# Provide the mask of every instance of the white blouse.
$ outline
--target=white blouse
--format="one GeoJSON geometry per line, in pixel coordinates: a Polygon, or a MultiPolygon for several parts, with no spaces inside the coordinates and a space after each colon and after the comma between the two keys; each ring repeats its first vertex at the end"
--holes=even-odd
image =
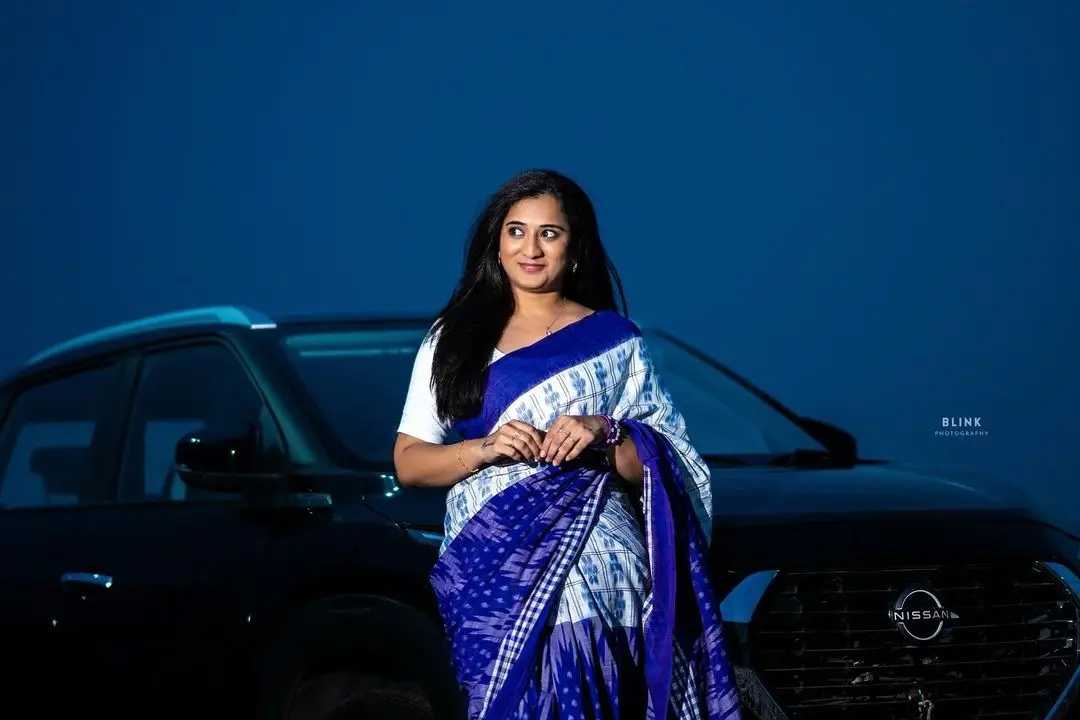
{"type": "MultiPolygon", "coordinates": [[[[415,360],[400,422],[398,432],[432,444],[442,444],[451,432],[451,424],[442,422],[438,417],[435,393],[431,385],[433,359],[437,337],[436,333],[430,333],[419,348],[415,360]]],[[[505,354],[495,348],[490,362],[494,362],[505,354]]]]}

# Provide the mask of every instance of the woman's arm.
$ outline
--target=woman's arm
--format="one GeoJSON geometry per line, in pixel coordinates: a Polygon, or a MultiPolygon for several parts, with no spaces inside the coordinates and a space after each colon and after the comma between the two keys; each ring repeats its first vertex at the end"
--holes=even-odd
{"type": "Polygon", "coordinates": [[[399,484],[410,486],[443,487],[453,485],[483,468],[499,463],[522,462],[534,462],[539,454],[543,436],[537,429],[521,421],[511,420],[486,437],[446,445],[429,443],[400,432],[395,443],[394,460],[399,484]]]}
{"type": "Polygon", "coordinates": [[[480,468],[475,456],[474,443],[442,444],[450,431],[450,425],[438,416],[436,399],[432,382],[432,368],[436,339],[435,333],[430,333],[419,347],[414,363],[393,452],[393,459],[399,484],[407,486],[448,487],[460,481],[480,468]]]}
{"type": "Polygon", "coordinates": [[[432,365],[434,357],[435,339],[432,334],[421,344],[416,357],[392,455],[398,481],[403,486],[438,487],[452,486],[487,466],[503,462],[533,462],[537,458],[543,438],[536,428],[516,420],[511,420],[486,437],[446,445],[442,443],[450,431],[450,424],[439,417],[432,382],[432,365]]]}
{"type": "Polygon", "coordinates": [[[637,449],[633,441],[624,434],[624,438],[621,443],[608,449],[607,453],[609,462],[617,475],[632,484],[639,484],[643,481],[644,475],[643,465],[638,455],[637,449]]]}
{"type": "Polygon", "coordinates": [[[399,432],[394,448],[393,456],[398,482],[404,486],[433,487],[449,487],[473,474],[481,468],[479,453],[480,440],[468,440],[448,445],[432,444],[399,432]]]}

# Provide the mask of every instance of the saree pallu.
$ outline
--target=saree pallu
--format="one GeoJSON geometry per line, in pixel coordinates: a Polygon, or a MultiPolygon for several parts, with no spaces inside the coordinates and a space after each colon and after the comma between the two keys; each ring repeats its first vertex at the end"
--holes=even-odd
{"type": "Polygon", "coordinates": [[[623,422],[645,468],[640,498],[604,464],[588,456],[562,466],[517,464],[488,468],[456,485],[447,496],[446,539],[431,577],[451,646],[459,681],[467,694],[469,718],[486,720],[678,718],[724,720],[740,717],[734,678],[723,644],[719,606],[707,573],[708,534],[711,528],[709,471],[687,438],[685,424],[655,372],[639,330],[616,312],[596,312],[525,348],[503,356],[491,364],[481,414],[456,424],[463,438],[482,437],[513,418],[545,430],[559,416],[609,414],[623,422]]]}

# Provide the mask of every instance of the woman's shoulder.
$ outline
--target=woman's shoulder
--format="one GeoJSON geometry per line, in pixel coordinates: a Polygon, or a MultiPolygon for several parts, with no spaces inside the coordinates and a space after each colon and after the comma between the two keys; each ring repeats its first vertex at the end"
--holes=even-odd
{"type": "Polygon", "coordinates": [[[421,339],[417,350],[418,356],[429,359],[433,357],[438,342],[439,334],[439,328],[437,324],[430,326],[421,339]]]}
{"type": "Polygon", "coordinates": [[[627,340],[632,340],[641,337],[642,333],[640,327],[629,318],[613,310],[604,309],[593,311],[589,311],[584,316],[604,325],[614,331],[625,335],[627,340]]]}

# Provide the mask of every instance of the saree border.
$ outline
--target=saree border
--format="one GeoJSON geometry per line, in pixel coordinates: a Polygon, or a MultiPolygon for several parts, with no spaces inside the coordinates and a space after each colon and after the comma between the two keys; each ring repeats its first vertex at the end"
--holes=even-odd
{"type": "Polygon", "coordinates": [[[454,421],[454,428],[466,439],[483,437],[514,402],[553,377],[572,368],[597,359],[624,343],[641,336],[641,331],[632,321],[613,311],[598,310],[550,335],[544,337],[532,344],[506,354],[489,365],[487,387],[480,412],[475,417],[454,421]]]}

